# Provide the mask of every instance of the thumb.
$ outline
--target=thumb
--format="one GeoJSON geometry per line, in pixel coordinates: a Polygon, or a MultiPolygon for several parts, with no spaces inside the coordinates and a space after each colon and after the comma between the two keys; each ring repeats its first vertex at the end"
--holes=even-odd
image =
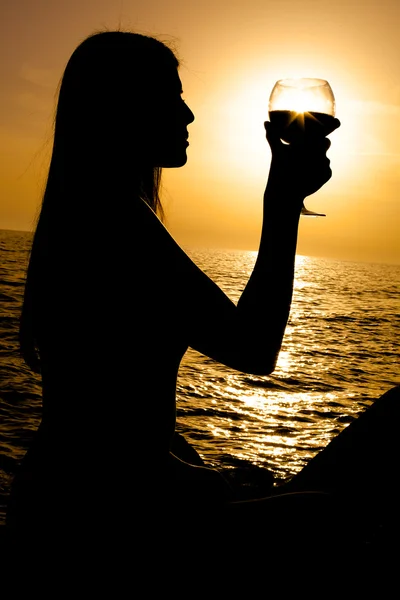
{"type": "Polygon", "coordinates": [[[270,121],[266,121],[265,120],[264,125],[266,132],[266,137],[269,144],[272,150],[279,148],[281,144],[280,134],[279,133],[277,127],[273,125],[270,121]]]}

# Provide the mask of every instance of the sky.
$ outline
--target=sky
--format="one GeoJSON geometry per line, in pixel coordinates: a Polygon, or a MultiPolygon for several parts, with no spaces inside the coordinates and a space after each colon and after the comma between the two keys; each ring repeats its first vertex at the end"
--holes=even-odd
{"type": "Polygon", "coordinates": [[[276,80],[286,77],[317,77],[329,80],[336,98],[336,114],[342,126],[330,135],[332,145],[328,153],[333,173],[332,179],[305,203],[307,208],[326,213],[326,218],[301,217],[298,254],[356,261],[400,263],[400,35],[400,11],[398,0],[201,0],[41,0],[0,0],[0,229],[32,230],[41,201],[52,144],[52,122],[56,105],[56,89],[71,53],[86,36],[98,30],[123,28],[158,37],[174,47],[180,59],[184,97],[197,119],[189,126],[190,142],[186,167],[163,170],[163,200],[169,229],[181,246],[257,250],[261,228],[262,198],[271,158],[262,123],[268,118],[268,97],[276,80]]]}

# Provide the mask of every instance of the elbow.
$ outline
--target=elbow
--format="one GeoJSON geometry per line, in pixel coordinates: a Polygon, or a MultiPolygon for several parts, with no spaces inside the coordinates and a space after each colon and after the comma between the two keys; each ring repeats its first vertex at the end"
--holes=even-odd
{"type": "Polygon", "coordinates": [[[276,365],[276,363],[270,364],[272,363],[265,363],[265,364],[258,366],[254,369],[252,369],[251,374],[259,376],[267,376],[271,374],[272,374],[275,369],[276,365]]]}
{"type": "Polygon", "coordinates": [[[276,363],[272,363],[274,364],[269,364],[265,366],[262,373],[260,373],[260,375],[265,376],[271,375],[274,371],[276,366],[276,363]]]}
{"type": "Polygon", "coordinates": [[[247,343],[243,346],[242,351],[245,355],[243,358],[247,359],[248,367],[248,372],[254,375],[263,376],[267,376],[272,374],[276,368],[282,343],[282,335],[277,336],[267,335],[266,336],[258,335],[256,339],[246,340],[247,343]]]}
{"type": "Polygon", "coordinates": [[[265,356],[257,355],[252,357],[246,356],[246,369],[240,369],[245,372],[253,375],[262,376],[267,376],[273,373],[276,367],[278,357],[278,353],[274,354],[265,356]]]}

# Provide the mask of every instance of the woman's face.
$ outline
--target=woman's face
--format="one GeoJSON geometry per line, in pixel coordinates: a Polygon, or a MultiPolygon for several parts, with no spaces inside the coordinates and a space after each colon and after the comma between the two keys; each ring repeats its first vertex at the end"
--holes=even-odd
{"type": "Polygon", "coordinates": [[[171,72],[170,77],[164,79],[156,99],[156,104],[157,108],[155,118],[151,126],[150,145],[150,151],[152,158],[153,166],[162,167],[178,167],[182,166],[187,162],[188,132],[187,126],[194,121],[194,115],[181,96],[183,92],[182,85],[177,70],[171,72]]]}

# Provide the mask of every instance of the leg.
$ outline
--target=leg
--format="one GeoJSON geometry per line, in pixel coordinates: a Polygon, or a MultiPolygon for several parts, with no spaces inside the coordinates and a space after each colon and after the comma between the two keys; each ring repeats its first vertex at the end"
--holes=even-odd
{"type": "Polygon", "coordinates": [[[318,454],[287,484],[282,486],[281,491],[291,491],[318,490],[328,492],[335,495],[346,505],[353,506],[356,515],[360,515],[360,521],[367,520],[373,528],[386,522],[392,527],[398,520],[398,504],[395,492],[400,456],[399,434],[400,418],[400,386],[396,386],[381,396],[363,413],[334,439],[318,454]]]}

